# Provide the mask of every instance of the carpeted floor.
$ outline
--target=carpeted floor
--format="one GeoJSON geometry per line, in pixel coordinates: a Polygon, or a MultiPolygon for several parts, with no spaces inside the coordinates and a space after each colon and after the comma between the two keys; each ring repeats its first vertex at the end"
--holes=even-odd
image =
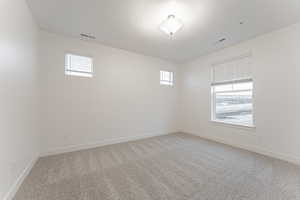
{"type": "Polygon", "coordinates": [[[194,136],[183,134],[173,134],[132,142],[107,146],[88,150],[41,158],[34,167],[16,195],[15,200],[300,200],[300,167],[289,163],[202,139],[194,136]]]}

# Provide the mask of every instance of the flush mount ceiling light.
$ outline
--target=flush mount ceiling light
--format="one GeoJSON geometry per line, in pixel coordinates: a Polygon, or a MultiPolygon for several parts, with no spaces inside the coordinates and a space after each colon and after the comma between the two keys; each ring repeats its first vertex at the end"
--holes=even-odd
{"type": "Polygon", "coordinates": [[[160,28],[161,30],[170,36],[172,36],[177,32],[183,27],[183,23],[178,19],[174,16],[176,15],[169,15],[168,18],[161,23],[160,28]]]}

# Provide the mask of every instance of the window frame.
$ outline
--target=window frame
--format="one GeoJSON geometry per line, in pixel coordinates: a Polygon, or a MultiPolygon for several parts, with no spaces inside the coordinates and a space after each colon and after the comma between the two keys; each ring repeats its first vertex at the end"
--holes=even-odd
{"type": "Polygon", "coordinates": [[[86,78],[92,78],[94,75],[94,60],[92,56],[89,56],[76,53],[68,52],[66,52],[65,55],[65,69],[64,67],[65,76],[72,76],[86,78]],[[68,56],[75,56],[87,58],[91,60],[91,72],[84,71],[72,70],[68,68],[68,60],[67,62],[68,56]]]}
{"type": "Polygon", "coordinates": [[[172,71],[164,70],[160,70],[160,85],[172,87],[174,86],[174,72],[172,71]],[[165,73],[167,73],[165,72],[170,73],[171,79],[172,80],[166,80],[162,79],[162,74],[165,73]]]}
{"type": "Polygon", "coordinates": [[[224,125],[235,126],[233,127],[251,128],[255,128],[255,122],[254,95],[254,82],[252,78],[248,78],[250,79],[242,79],[231,81],[227,81],[215,83],[213,83],[210,85],[211,93],[211,101],[210,99],[211,107],[211,117],[210,121],[215,123],[219,123],[224,125]],[[241,123],[227,122],[216,119],[216,94],[219,93],[226,93],[245,92],[250,92],[248,91],[252,91],[252,124],[245,124],[241,123]],[[251,82],[252,84],[252,90],[248,89],[243,90],[225,91],[215,92],[215,86],[221,85],[225,85],[243,83],[248,83],[251,82]]]}

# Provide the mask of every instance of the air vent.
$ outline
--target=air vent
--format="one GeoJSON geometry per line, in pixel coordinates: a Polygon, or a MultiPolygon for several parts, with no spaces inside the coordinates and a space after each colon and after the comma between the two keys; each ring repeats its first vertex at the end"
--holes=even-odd
{"type": "Polygon", "coordinates": [[[82,34],[84,33],[80,34],[80,36],[84,39],[90,39],[94,40],[97,38],[95,36],[87,34],[82,34]]]}
{"type": "Polygon", "coordinates": [[[226,38],[221,38],[223,39],[218,40],[219,43],[226,41],[226,38]]]}
{"type": "Polygon", "coordinates": [[[213,43],[213,45],[220,45],[227,40],[226,38],[222,38],[218,40],[213,43]]]}

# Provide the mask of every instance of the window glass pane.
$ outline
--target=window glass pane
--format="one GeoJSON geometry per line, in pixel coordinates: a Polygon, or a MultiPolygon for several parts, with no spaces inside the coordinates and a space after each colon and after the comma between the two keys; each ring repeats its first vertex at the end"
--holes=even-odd
{"type": "Polygon", "coordinates": [[[170,73],[168,72],[163,73],[165,74],[164,78],[165,79],[163,80],[170,81],[170,73]]]}
{"type": "MultiPolygon", "coordinates": [[[[214,96],[215,98],[215,112],[214,117],[215,115],[215,120],[227,123],[231,123],[235,124],[246,125],[250,126],[253,125],[253,115],[252,111],[253,109],[252,94],[252,90],[248,90],[250,91],[240,92],[216,92],[214,96]]],[[[247,86],[243,86],[244,89],[247,86]]]]}
{"type": "Polygon", "coordinates": [[[160,71],[160,84],[163,85],[173,85],[173,72],[165,71],[160,71]]]}

